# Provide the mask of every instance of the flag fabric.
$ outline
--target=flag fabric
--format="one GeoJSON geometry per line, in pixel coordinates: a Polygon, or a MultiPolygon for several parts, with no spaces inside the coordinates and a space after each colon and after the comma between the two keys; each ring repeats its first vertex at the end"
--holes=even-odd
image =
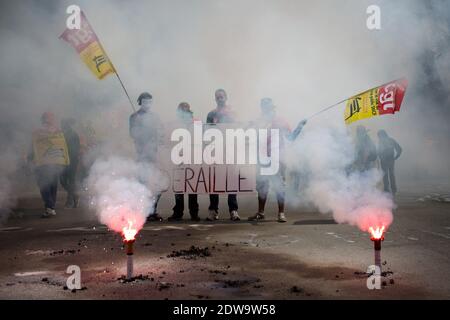
{"type": "Polygon", "coordinates": [[[102,79],[110,73],[116,73],[113,65],[109,59],[98,38],[92,28],[83,12],[81,10],[81,17],[80,29],[66,29],[60,37],[62,39],[71,44],[80,56],[83,61],[91,71],[98,79],[102,79]]]}
{"type": "Polygon", "coordinates": [[[408,83],[407,79],[403,78],[402,79],[396,80],[366,91],[350,98],[346,102],[346,106],[344,114],[345,123],[349,124],[356,121],[376,116],[387,114],[393,114],[399,111],[401,106],[408,83]]]}

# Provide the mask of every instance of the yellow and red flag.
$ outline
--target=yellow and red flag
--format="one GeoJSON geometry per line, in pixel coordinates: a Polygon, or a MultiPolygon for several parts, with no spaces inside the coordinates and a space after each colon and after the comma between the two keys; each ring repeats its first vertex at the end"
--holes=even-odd
{"type": "Polygon", "coordinates": [[[401,106],[408,83],[407,79],[403,78],[402,79],[396,80],[366,91],[350,98],[346,102],[346,106],[344,114],[345,123],[349,124],[356,121],[376,116],[387,114],[393,114],[399,111],[401,106]]]}
{"type": "Polygon", "coordinates": [[[73,46],[84,62],[91,71],[98,79],[102,79],[110,73],[116,73],[113,65],[108,57],[99,40],[88,21],[84,13],[81,10],[81,18],[80,29],[66,29],[60,37],[61,38],[73,46]]]}

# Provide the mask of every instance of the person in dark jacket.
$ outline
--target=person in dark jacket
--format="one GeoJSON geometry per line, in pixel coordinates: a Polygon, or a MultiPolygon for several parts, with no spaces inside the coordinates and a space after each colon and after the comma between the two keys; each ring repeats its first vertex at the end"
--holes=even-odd
{"type": "Polygon", "coordinates": [[[385,130],[379,130],[377,136],[378,134],[379,141],[377,153],[380,160],[380,164],[384,175],[383,174],[384,192],[391,192],[393,196],[397,193],[397,189],[394,168],[395,161],[399,158],[403,150],[394,138],[389,137],[385,130]]]}
{"type": "Polygon", "coordinates": [[[79,197],[77,187],[77,177],[78,167],[80,155],[80,140],[79,136],[73,128],[75,121],[74,119],[63,119],[61,122],[61,128],[63,132],[66,142],[68,150],[69,160],[69,164],[64,170],[60,178],[60,182],[63,187],[67,193],[65,208],[74,208],[78,207],[79,197]]]}
{"type": "Polygon", "coordinates": [[[356,130],[356,144],[355,148],[356,154],[356,158],[354,164],[354,168],[358,171],[362,172],[366,171],[375,167],[375,162],[377,158],[377,154],[376,147],[372,140],[368,134],[366,128],[363,126],[358,126],[356,130]]]}
{"type": "MultiPolygon", "coordinates": [[[[157,159],[158,147],[162,139],[162,131],[160,118],[152,109],[152,94],[145,92],[138,97],[138,102],[140,109],[131,115],[129,121],[129,131],[134,143],[137,154],[138,161],[150,164],[157,164],[157,159]]],[[[161,192],[156,192],[154,199],[154,203],[147,221],[162,221],[163,219],[157,212],[157,208],[158,202],[161,196],[161,192]]]]}
{"type": "MultiPolygon", "coordinates": [[[[188,126],[192,125],[194,120],[192,112],[190,106],[187,102],[183,102],[178,105],[177,110],[177,117],[179,121],[182,125],[188,126]]],[[[175,205],[173,208],[173,215],[167,219],[170,221],[181,221],[184,213],[184,194],[175,194],[175,205]]],[[[201,221],[198,215],[199,209],[198,198],[197,194],[188,194],[188,204],[190,216],[192,221],[201,221]]]]}

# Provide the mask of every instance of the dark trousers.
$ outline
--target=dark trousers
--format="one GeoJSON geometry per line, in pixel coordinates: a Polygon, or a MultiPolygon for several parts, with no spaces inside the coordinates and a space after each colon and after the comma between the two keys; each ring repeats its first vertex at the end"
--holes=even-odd
{"type": "Polygon", "coordinates": [[[40,190],[41,197],[44,202],[45,208],[55,209],[57,194],[57,190],[59,178],[61,173],[63,169],[63,166],[57,165],[44,165],[36,168],[35,173],[37,183],[40,190]]]}
{"type": "MultiPolygon", "coordinates": [[[[228,202],[229,212],[236,210],[237,211],[238,210],[237,195],[235,194],[228,194],[228,202]]],[[[219,195],[217,194],[210,194],[209,199],[210,197],[210,203],[209,210],[213,210],[217,212],[218,211],[219,203],[219,195]]]]}
{"type": "Polygon", "coordinates": [[[385,192],[391,192],[394,196],[397,191],[396,181],[395,177],[394,168],[395,160],[393,159],[390,159],[386,160],[381,160],[380,162],[383,173],[383,177],[384,189],[385,192]]]}
{"type": "Polygon", "coordinates": [[[161,193],[159,194],[157,194],[154,198],[154,202],[151,210],[150,215],[155,214],[157,213],[157,209],[158,203],[161,197],[161,193]]]}
{"type": "Polygon", "coordinates": [[[65,189],[67,193],[67,197],[66,204],[70,204],[68,205],[74,204],[74,201],[78,198],[77,185],[77,163],[75,163],[71,162],[71,165],[65,168],[61,175],[60,180],[61,185],[65,189]]]}
{"type": "MultiPolygon", "coordinates": [[[[198,198],[197,194],[189,194],[188,197],[188,204],[189,210],[191,217],[195,217],[198,216],[199,209],[198,198]]],[[[182,217],[184,213],[184,194],[175,194],[175,205],[173,208],[173,212],[175,216],[177,216],[182,217]]]]}
{"type": "MultiPolygon", "coordinates": [[[[155,155],[151,154],[146,154],[138,151],[138,161],[144,163],[148,163],[146,164],[152,165],[152,164],[156,166],[153,156],[155,155]]],[[[154,201],[151,209],[149,215],[153,215],[158,213],[157,210],[158,203],[161,197],[162,193],[158,193],[153,196],[153,201],[154,201]]],[[[147,185],[147,181],[142,177],[139,177],[139,182],[144,185],[147,185]]]]}

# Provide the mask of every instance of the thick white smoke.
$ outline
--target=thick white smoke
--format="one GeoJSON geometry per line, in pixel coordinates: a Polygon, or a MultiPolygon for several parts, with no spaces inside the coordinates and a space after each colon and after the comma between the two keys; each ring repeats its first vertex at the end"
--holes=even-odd
{"type": "Polygon", "coordinates": [[[17,200],[17,195],[13,192],[14,188],[14,180],[11,178],[15,173],[18,169],[19,165],[19,161],[16,150],[11,150],[11,148],[6,148],[0,156],[0,224],[6,222],[12,211],[11,208],[13,208],[17,200]]]}
{"type": "Polygon", "coordinates": [[[130,159],[118,157],[111,157],[109,158],[100,158],[92,166],[88,179],[88,189],[92,195],[92,199],[91,203],[94,207],[101,223],[105,224],[114,231],[120,232],[132,222],[132,228],[141,229],[145,222],[147,217],[151,212],[156,195],[167,187],[168,183],[167,178],[164,174],[152,165],[143,163],[138,163],[130,159]]]}
{"type": "Polygon", "coordinates": [[[10,200],[10,188],[11,190],[10,184],[8,180],[2,176],[0,176],[0,225],[5,222],[7,221],[10,210],[11,205],[10,200]]]}
{"type": "Polygon", "coordinates": [[[300,190],[304,196],[303,200],[312,204],[322,213],[332,213],[336,222],[358,226],[362,231],[367,231],[370,226],[374,227],[389,226],[393,220],[392,212],[394,204],[390,195],[384,192],[377,187],[382,178],[380,170],[375,168],[365,172],[352,171],[348,170],[354,160],[354,143],[347,129],[343,126],[337,127],[314,127],[310,130],[306,130],[300,138],[294,144],[288,166],[300,172],[306,181],[302,181],[301,185],[305,186],[305,190],[300,190]]]}

